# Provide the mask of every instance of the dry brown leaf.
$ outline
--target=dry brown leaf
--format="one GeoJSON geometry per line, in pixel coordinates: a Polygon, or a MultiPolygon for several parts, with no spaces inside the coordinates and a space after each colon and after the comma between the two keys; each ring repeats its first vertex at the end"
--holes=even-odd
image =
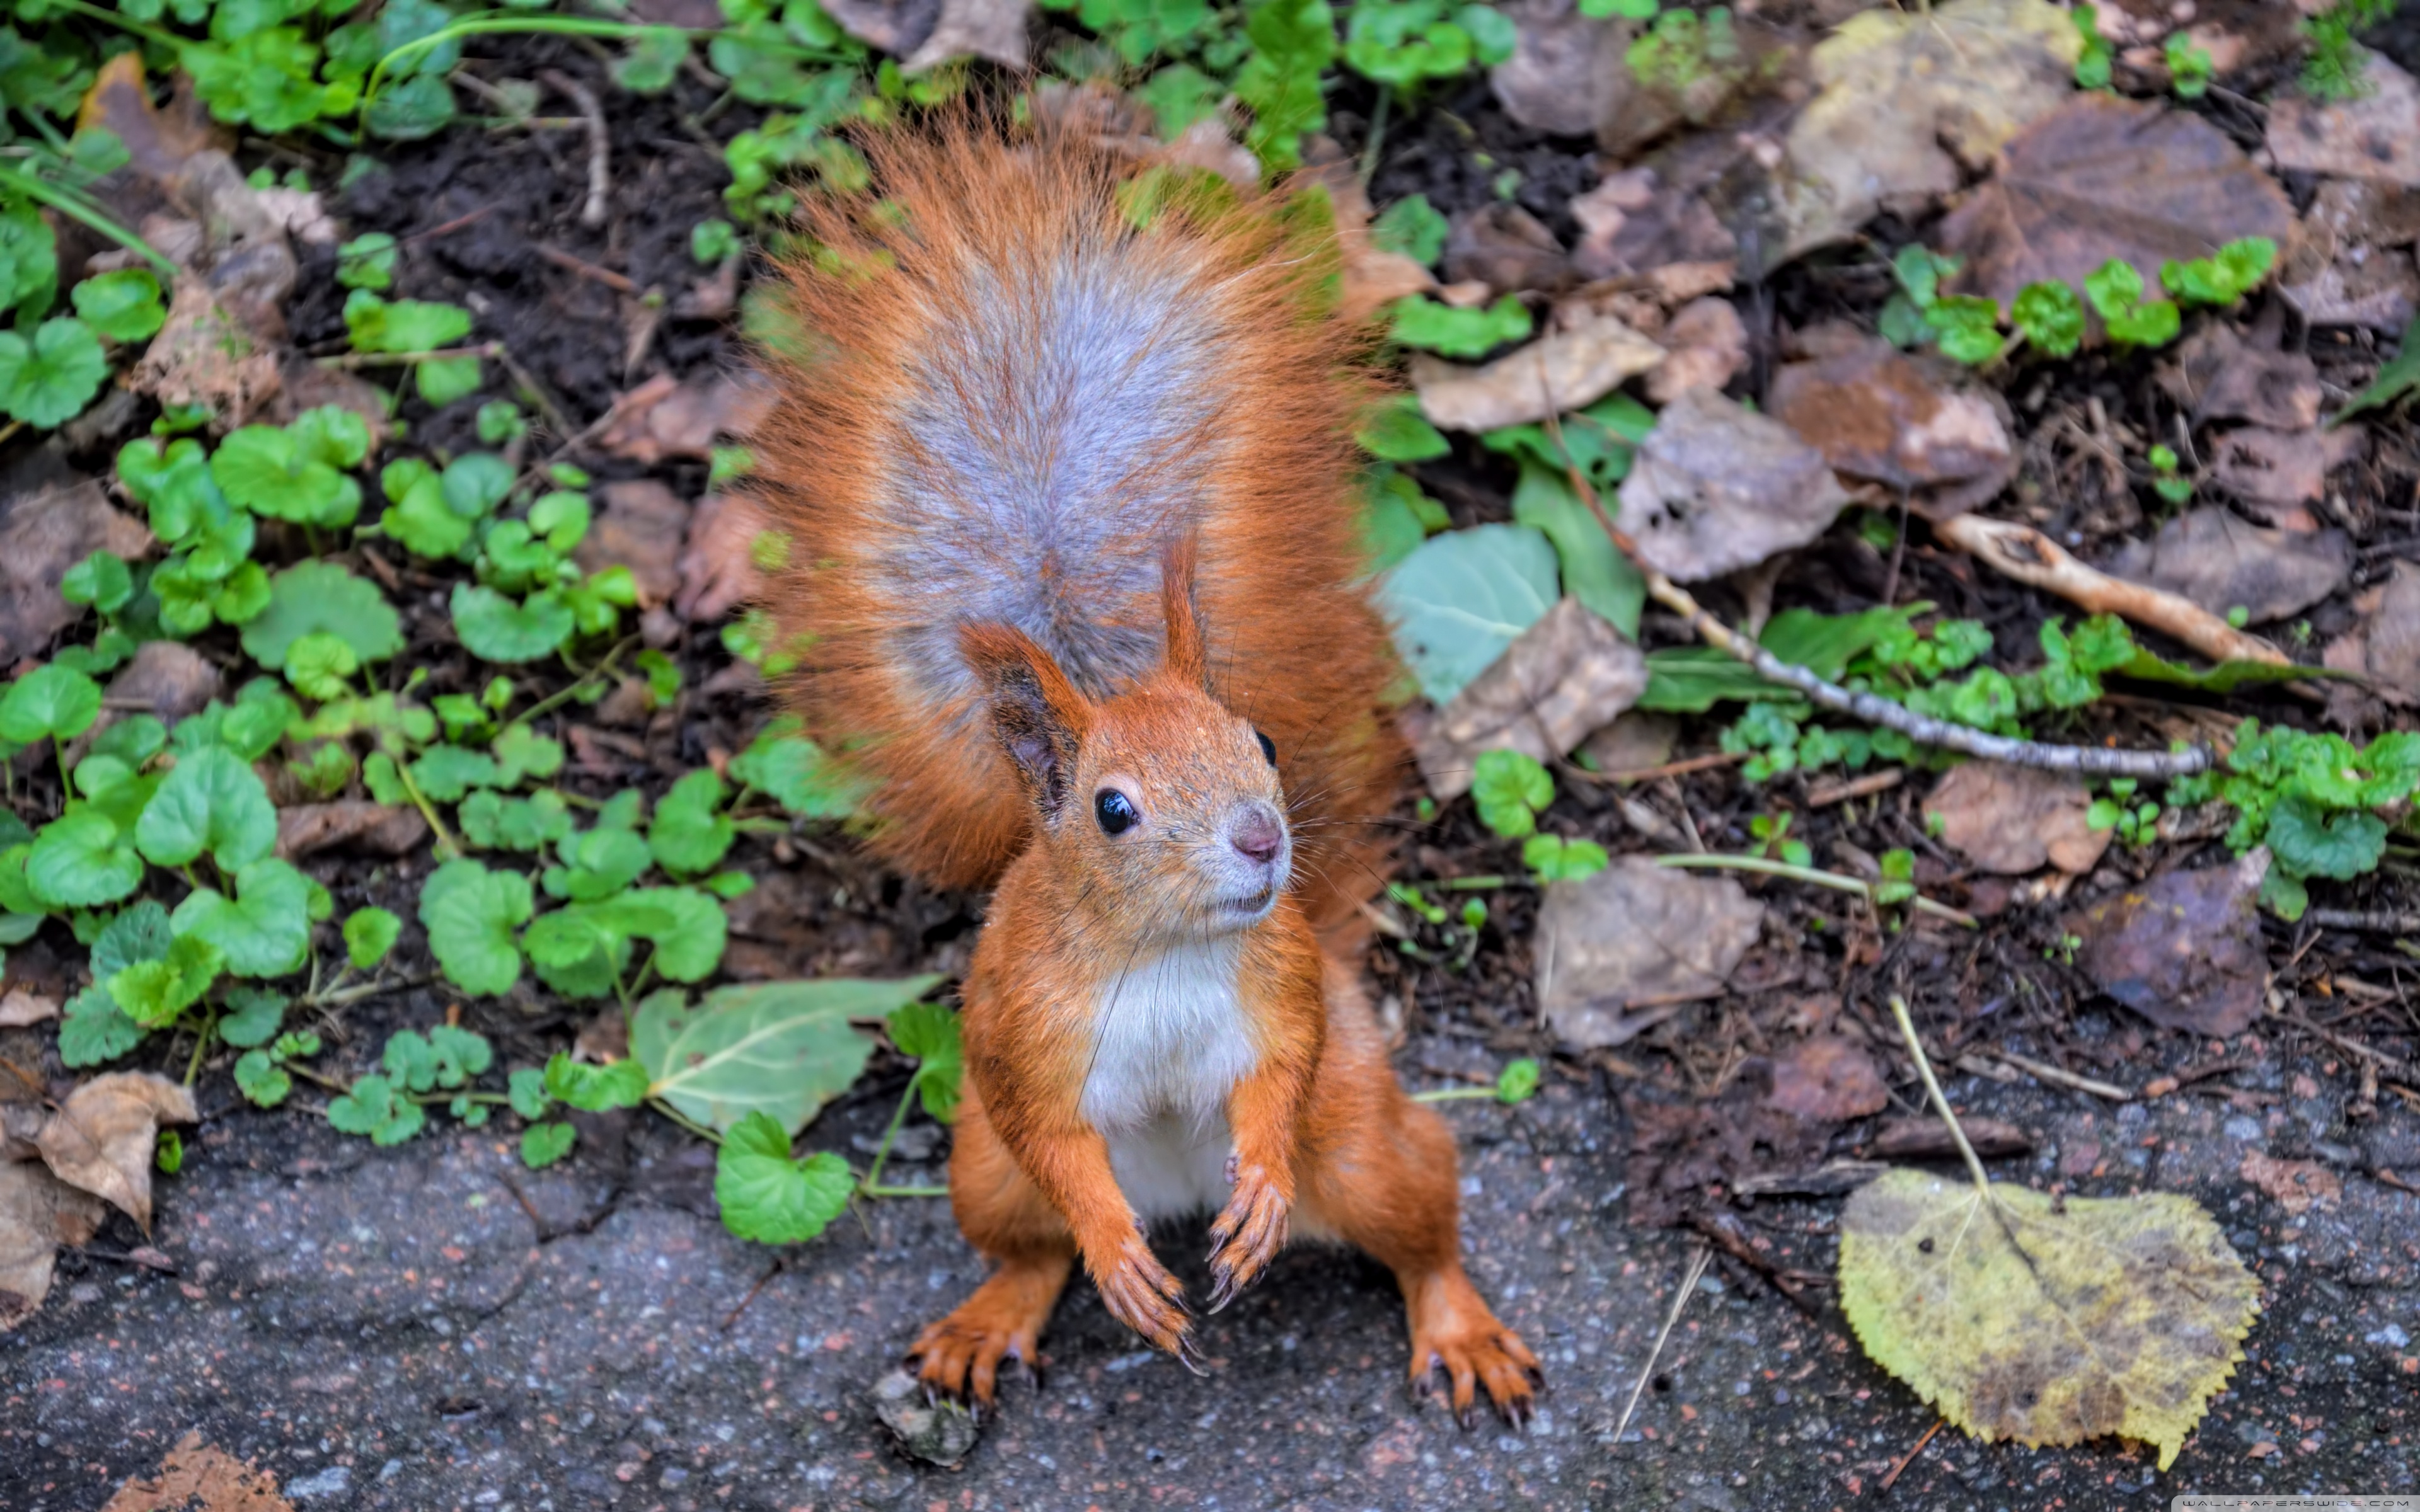
{"type": "Polygon", "coordinates": [[[1614,115],[1622,98],[1634,85],[1622,59],[1637,28],[1618,20],[1590,18],[1577,13],[1575,0],[1518,0],[1498,8],[1515,23],[1516,42],[1513,55],[1489,71],[1490,85],[1508,116],[1529,130],[1563,136],[1589,136],[1614,115]]]}
{"type": "Polygon", "coordinates": [[[1575,270],[1584,278],[1637,277],[1677,264],[1736,264],[1737,241],[1699,193],[1668,184],[1653,166],[1638,166],[1607,176],[1597,187],[1571,200],[1569,208],[1584,233],[1571,258],[1575,270]]]}
{"type": "Polygon", "coordinates": [[[1178,167],[1199,169],[1213,173],[1239,190],[1257,190],[1261,180],[1260,160],[1248,148],[1236,141],[1223,121],[1216,117],[1206,117],[1188,126],[1167,148],[1163,160],[1178,167]]]}
{"type": "Polygon", "coordinates": [[[1971,761],[1957,766],[1942,778],[1923,804],[1927,820],[1939,825],[1941,837],[1983,871],[2010,875],[2028,873],[2049,863],[2072,875],[2086,872],[2101,860],[2115,831],[2092,829],[2086,820],[2091,795],[2081,781],[2040,770],[1985,761],[1971,761]]]}
{"type": "Polygon", "coordinates": [[[2164,260],[2206,257],[2218,246],[2240,238],[2268,237],[2283,244],[2296,229],[2292,207],[2280,188],[2219,130],[2198,116],[2095,92],[2076,95],[2007,143],[1991,178],[1944,221],[1939,234],[1944,250],[1968,257],[1957,286],[2011,304],[2024,285],[2045,280],[2082,289],[2087,277],[2112,258],[2129,262],[2155,290],[2164,260]]]}
{"type": "Polygon", "coordinates": [[[2036,0],[1952,0],[1931,8],[1869,11],[1852,19],[1814,50],[1809,62],[1820,90],[1788,132],[1788,170],[1781,179],[1787,256],[1845,239],[1885,207],[1914,210],[1959,187],[1962,167],[1979,168],[2020,130],[2073,97],[2072,71],[2080,45],[2065,8],[2036,0]]]}
{"type": "Polygon", "coordinates": [[[29,992],[23,988],[11,985],[0,994],[0,1027],[22,1027],[47,1021],[57,1016],[60,1004],[56,997],[29,992]]]}
{"type": "Polygon", "coordinates": [[[1620,523],[1648,562],[1679,582],[1699,581],[1756,564],[1818,538],[1849,501],[1817,452],[1779,421],[1747,409],[1702,388],[1680,394],[1658,417],[1620,491],[1620,523]]]}
{"type": "Polygon", "coordinates": [[[151,1210],[150,1180],[158,1127],[163,1122],[193,1123],[199,1117],[190,1091],[152,1072],[102,1074],[77,1087],[36,1140],[43,1160],[60,1180],[102,1197],[127,1213],[148,1233],[151,1210]]]}
{"type": "Polygon", "coordinates": [[[1815,361],[1785,365],[1776,374],[1767,400],[1770,412],[1819,449],[1834,471],[1910,493],[1914,508],[1937,520],[1986,503],[2014,476],[2017,462],[2003,399],[1951,377],[1933,364],[1910,358],[1881,338],[1859,336],[1853,345],[1832,349],[1815,361]]]}
{"type": "Polygon", "coordinates": [[[198,1431],[189,1431],[166,1457],[160,1475],[148,1481],[129,1480],[102,1508],[101,1512],[292,1512],[291,1504],[279,1494],[276,1476],[203,1443],[198,1431]]]}
{"type": "Polygon", "coordinates": [[[1674,314],[1661,334],[1661,343],[1667,349],[1666,359],[1647,374],[1644,384],[1650,398],[1658,405],[1667,405],[1681,393],[1693,388],[1722,390],[1745,366],[1748,359],[1746,329],[1730,301],[1710,296],[1691,302],[1674,314]]]}
{"type": "MultiPolygon", "coordinates": [[[[822,8],[850,35],[878,50],[902,56],[923,43],[939,24],[940,11],[939,0],[832,0],[822,8]]],[[[706,24],[719,25],[719,20],[706,24]]]]}
{"type": "Polygon", "coordinates": [[[2157,1025],[2213,1039],[2226,1039],[2245,1030],[2263,1012],[2269,968],[2256,904],[2269,856],[2262,848],[2228,865],[2190,872],[2168,872],[2065,918],[2064,930],[2084,941],[2076,964],[2108,995],[2157,1025]]]}
{"type": "Polygon", "coordinates": [[[2299,1216],[2316,1208],[2323,1211],[2335,1206],[2342,1199],[2342,1180],[2319,1162],[2308,1160],[2280,1160],[2257,1149],[2245,1152],[2238,1173],[2278,1203],[2289,1216],[2299,1216]]]}
{"type": "Polygon", "coordinates": [[[182,642],[163,640],[145,642],[107,685],[104,721],[113,714],[145,711],[170,726],[201,710],[224,690],[224,679],[216,665],[182,642]]]}
{"type": "Polygon", "coordinates": [[[2322,664],[2331,670],[2354,673],[2369,680],[2366,687],[2333,681],[2328,687],[2330,717],[2347,729],[2381,722],[2381,703],[2408,707],[2420,701],[2420,567],[2397,561],[2386,580],[2355,595],[2352,608],[2363,617],[2353,628],[2331,641],[2322,656],[2322,664]]]}
{"type": "Polygon", "coordinates": [[[2275,100],[2268,113],[2266,147],[2280,168],[2420,188],[2420,84],[2388,58],[2374,53],[2368,55],[2363,76],[2364,92],[2351,100],[2322,101],[2297,95],[2275,100]]]}
{"type": "Polygon", "coordinates": [[[1664,359],[1664,349],[1615,317],[1599,316],[1547,335],[1476,369],[1421,353],[1414,356],[1409,372],[1425,417],[1444,429],[1478,432],[1544,420],[1550,413],[1581,409],[1664,359]]]}
{"type": "Polygon", "coordinates": [[[0,1161],[0,1333],[11,1329],[39,1307],[49,1292],[56,1248],[62,1243],[80,1244],[89,1240],[104,1214],[100,1200],[61,1181],[37,1160],[0,1161]]]}
{"type": "Polygon", "coordinates": [[[2399,332],[2420,306],[2420,279],[2411,257],[2397,251],[2420,234],[2420,192],[2375,182],[2335,179],[2324,182],[2302,221],[2302,235],[2284,251],[2274,276],[2279,292],[2308,325],[2358,325],[2387,334],[2399,332]]]}
{"type": "Polygon", "coordinates": [[[2217,435],[2212,440],[2210,482],[2235,494],[2273,524],[2307,530],[2315,527],[2300,505],[2322,499],[2328,471],[2357,457],[2366,438],[2358,423],[2331,429],[2284,432],[2251,425],[2217,435]]]}
{"type": "Polygon", "coordinates": [[[2420,239],[2420,190],[2366,179],[2327,179],[2319,186],[2304,221],[2308,233],[2331,247],[2363,244],[2381,248],[2407,246],[2420,239]]]}
{"type": "Polygon", "coordinates": [[[1637,702],[1649,677],[1643,652],[1575,597],[1565,596],[1512,643],[1505,653],[1437,711],[1408,710],[1401,720],[1431,793],[1447,802],[1470,790],[1474,762],[1482,750],[1515,749],[1544,763],[1558,760],[1637,702]]]}
{"type": "Polygon", "coordinates": [[[1839,1034],[1823,1034],[1801,1041],[1789,1056],[1764,1062],[1772,1086],[1763,1102],[1770,1108],[1803,1119],[1836,1122],[1877,1114],[1889,1104],[1889,1093],[1871,1055],[1859,1043],[1839,1034]]]}
{"type": "Polygon", "coordinates": [[[757,601],[763,592],[763,579],[753,559],[753,543],[770,525],[755,500],[740,495],[709,495],[695,507],[678,565],[680,584],[674,607],[684,619],[712,622],[742,604],[757,601]]]}
{"type": "Polygon", "coordinates": [[[1564,250],[1550,229],[1519,205],[1494,201],[1453,218],[1443,256],[1445,278],[1454,283],[1483,282],[1493,293],[1555,288],[1566,280],[1570,268],[1564,250]]]}
{"type": "Polygon", "coordinates": [[[955,58],[973,55],[1018,71],[1027,67],[1031,0],[941,0],[939,20],[931,34],[901,66],[911,75],[955,58]]]}
{"type": "Polygon", "coordinates": [[[1549,882],[1536,925],[1536,997],[1546,1023],[1564,1042],[1583,1050],[1621,1042],[1621,1012],[1629,1007],[1710,996],[1719,992],[1759,934],[1764,909],[1730,877],[1703,877],[1658,865],[1647,856],[1623,856],[1586,880],[1549,882]]]}
{"type": "Polygon", "coordinates": [[[275,855],[288,860],[341,845],[355,845],[374,855],[399,856],[409,854],[428,833],[426,820],[416,808],[407,805],[385,805],[361,800],[343,800],[334,802],[293,805],[279,810],[275,855]]]}
{"type": "Polygon", "coordinates": [[[1581,748],[1597,771],[1608,773],[1637,772],[1661,766],[1669,761],[1680,737],[1681,722],[1671,715],[1632,709],[1589,737],[1581,748]]]}
{"type": "Polygon", "coordinates": [[[574,561],[585,571],[593,573],[616,564],[627,566],[633,575],[643,606],[670,602],[681,588],[679,562],[690,520],[690,507],[667,486],[649,478],[608,483],[601,490],[603,505],[593,527],[574,549],[574,561]]]}
{"type": "Polygon", "coordinates": [[[749,371],[679,383],[662,374],[623,395],[615,404],[611,422],[598,436],[597,443],[613,455],[651,467],[672,457],[708,458],[719,437],[744,441],[771,411],[777,397],[767,380],[749,371]]]}
{"type": "Polygon", "coordinates": [[[210,287],[197,277],[177,278],[166,320],[133,370],[132,384],[135,391],[157,398],[163,406],[207,405],[213,414],[213,430],[241,425],[278,392],[282,379],[277,353],[219,302],[210,287]]]}
{"type": "Polygon", "coordinates": [[[132,559],[148,553],[150,533],[134,519],[110,507],[98,483],[65,471],[45,453],[36,453],[0,475],[0,665],[8,665],[41,651],[57,633],[85,614],[85,608],[65,602],[57,589],[67,571],[95,550],[106,549],[132,559]]]}
{"type": "Polygon", "coordinates": [[[2348,578],[2352,565],[2352,544],[2342,531],[2284,532],[2249,524],[2222,508],[2209,507],[2187,512],[2167,521],[2149,541],[2130,542],[2105,564],[2111,574],[2174,593],[2224,618],[2242,608],[2248,624],[2264,624],[2288,617],[2327,597],[2348,578]]]}
{"type": "Polygon", "coordinates": [[[2179,347],[2174,361],[2161,364],[2158,379],[2166,394],[2192,411],[2195,420],[2238,419],[2286,432],[2306,429],[2317,424],[2323,394],[2314,362],[2306,352],[2278,351],[2268,332],[2259,332],[2252,342],[2225,323],[2212,322],[2179,347]]]}

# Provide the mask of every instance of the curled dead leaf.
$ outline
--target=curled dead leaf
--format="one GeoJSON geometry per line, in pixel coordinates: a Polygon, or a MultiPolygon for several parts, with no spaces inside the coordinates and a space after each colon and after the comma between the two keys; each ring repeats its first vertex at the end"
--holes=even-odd
{"type": "Polygon", "coordinates": [[[342,845],[355,845],[371,854],[391,856],[407,856],[428,833],[426,820],[417,809],[409,805],[385,805],[361,800],[344,800],[326,803],[291,805],[279,810],[275,855],[288,860],[342,845]]]}
{"type": "Polygon", "coordinates": [[[1478,368],[1453,363],[1423,353],[1414,356],[1409,372],[1423,412],[1432,423],[1445,429],[1478,432],[1543,420],[1551,413],[1581,409],[1664,359],[1665,349],[1613,316],[1597,316],[1554,332],[1478,368]]]}
{"type": "Polygon", "coordinates": [[[1923,803],[1927,822],[1938,824],[1941,838],[1984,871],[2011,875],[2032,872],[2047,863],[2073,875],[2090,871],[2105,851],[2115,831],[2091,829],[2087,820],[2091,795],[2080,781],[2039,769],[1972,760],[1949,770],[1923,803]]]}
{"type": "Polygon", "coordinates": [[[1661,333],[1661,343],[1667,349],[1666,358],[1646,375],[1645,385],[1649,397],[1659,405],[1667,405],[1681,393],[1693,388],[1722,390],[1745,365],[1748,358],[1746,330],[1730,300],[1710,297],[1692,301],[1675,313],[1661,333]]]}
{"type": "Polygon", "coordinates": [[[1481,282],[1494,293],[1555,288],[1565,281],[1571,269],[1563,248],[1551,230],[1517,204],[1492,202],[1453,218],[1444,254],[1445,277],[1455,283],[1481,282]]]}
{"type": "Polygon", "coordinates": [[[1568,594],[1518,637],[1490,667],[1436,711],[1407,710],[1399,717],[1430,791],[1444,802],[1470,790],[1473,764],[1481,751],[1499,748],[1515,749],[1544,763],[1558,760],[1637,702],[1649,677],[1643,653],[1602,617],[1568,594]]]}
{"type": "Polygon", "coordinates": [[[29,992],[12,984],[0,994],[0,1027],[23,1027],[57,1017],[60,1005],[56,997],[29,992]]]}
{"type": "Polygon", "coordinates": [[[1877,1114],[1889,1104],[1889,1093],[1872,1056],[1861,1043],[1838,1034],[1823,1034],[1800,1041],[1788,1056],[1763,1062],[1772,1086],[1764,1100],[1767,1106],[1803,1119],[1838,1122],[1877,1114]]]}
{"type": "Polygon", "coordinates": [[[2324,393],[2314,362],[2306,352],[2276,350],[2273,332],[2263,329],[2251,339],[2223,322],[2211,322],[2180,346],[2173,361],[2162,364],[2157,378],[2168,396],[2191,410],[2195,420],[2237,419],[2277,430],[2299,431],[2316,425],[2324,393]]]}
{"type": "Polygon", "coordinates": [[[1989,501],[2015,474],[2017,461],[2004,399],[1907,355],[1880,338],[1859,337],[1810,362],[1787,364],[1776,373],[1767,401],[1771,413],[1818,448],[1834,471],[1909,493],[1911,504],[1929,518],[1943,519],[1989,501]]]}
{"type": "Polygon", "coordinates": [[[199,1117],[190,1091],[153,1072],[122,1072],[101,1075],[77,1087],[35,1141],[45,1163],[58,1179],[100,1196],[129,1214],[148,1233],[151,1212],[150,1179],[157,1132],[162,1123],[194,1123],[199,1117]]]}
{"type": "Polygon", "coordinates": [[[46,454],[37,452],[0,474],[0,666],[39,653],[56,634],[85,615],[85,608],[65,601],[57,591],[66,573],[93,551],[105,549],[133,560],[147,554],[152,543],[149,532],[140,522],[110,506],[99,483],[68,471],[46,454]]]}
{"type": "Polygon", "coordinates": [[[1489,71],[1490,86],[1510,117],[1531,130],[1556,135],[1587,136],[1609,119],[1633,84],[1622,58],[1637,28],[1617,19],[1598,19],[1579,14],[1574,0],[1518,0],[1498,8],[1515,23],[1516,39],[1513,55],[1489,71]]]}
{"type": "Polygon", "coordinates": [[[1818,453],[1778,420],[1752,412],[1711,391],[1699,389],[1682,393],[1660,413],[1620,491],[1620,524],[1648,562],[1679,582],[1698,581],[1751,566],[1818,538],[1849,501],[1818,453]]]}
{"type": "Polygon", "coordinates": [[[1720,991],[1760,933],[1764,909],[1730,878],[1699,876],[1658,865],[1648,856],[1621,856],[1587,880],[1549,882],[1538,919],[1535,949],[1537,999],[1542,1015],[1562,1041],[1583,1050],[1621,1042],[1622,1010],[1711,996],[1720,991]]]}
{"type": "Polygon", "coordinates": [[[2154,1024],[2212,1039],[2225,1039],[2244,1031],[2263,1011],[2269,967],[2256,904],[2269,858],[2265,850],[2256,850],[2229,866],[2166,872],[2066,917],[2062,927],[2084,941],[2076,962],[2102,990],[2154,1024]]]}
{"type": "Polygon", "coordinates": [[[0,1332],[6,1332],[32,1315],[44,1302],[51,1285],[56,1250],[61,1243],[80,1244],[88,1241],[105,1216],[101,1199],[59,1180],[37,1160],[0,1160],[0,1332]]]}
{"type": "Polygon", "coordinates": [[[2110,574],[2171,592],[2224,618],[2243,609],[2246,624],[2264,624],[2288,617],[2327,597],[2349,577],[2353,563],[2350,539],[2341,531],[2284,532],[2249,524],[2222,508],[2202,508],[2170,518],[2150,540],[2127,543],[2106,564],[2110,574]]]}
{"type": "Polygon", "coordinates": [[[1582,228],[1582,239],[1571,255],[1574,267],[1583,278],[1637,277],[1675,265],[1735,265],[1737,247],[1733,234],[1720,222],[1699,193],[1668,183],[1656,168],[1644,165],[1607,175],[1597,187],[1571,200],[1570,210],[1582,228]]]}
{"type": "Polygon", "coordinates": [[[2323,101],[2297,94],[2276,100],[2267,116],[2266,147],[2280,168],[2420,188],[2420,83],[2384,55],[2370,52],[2365,60],[2360,92],[2349,99],[2323,101]]]}
{"type": "Polygon", "coordinates": [[[597,437],[597,444],[613,455],[651,467],[674,456],[706,460],[719,438],[746,440],[770,413],[777,398],[768,380],[752,372],[738,372],[681,383],[662,374],[623,395],[615,403],[610,422],[597,437]]]}
{"type": "Polygon", "coordinates": [[[763,579],[753,560],[754,543],[770,525],[758,502],[744,495],[716,495],[701,500],[693,512],[678,567],[680,584],[674,607],[683,618],[693,621],[714,621],[740,605],[756,601],[763,592],[763,579]]]}
{"type": "Polygon", "coordinates": [[[2316,527],[2307,512],[2298,506],[2322,499],[2329,471],[2357,458],[2366,437],[2364,428],[2357,423],[2330,429],[2285,432],[2251,425],[2218,434],[2212,440],[2210,482],[2235,494],[2273,525],[2304,531],[2316,527]]]}
{"type": "Polygon", "coordinates": [[[603,506],[591,529],[575,548],[574,560],[584,571],[595,572],[621,564],[631,571],[643,606],[671,602],[681,587],[680,558],[690,522],[691,508],[665,485],[649,478],[607,483],[600,491],[603,506]]]}

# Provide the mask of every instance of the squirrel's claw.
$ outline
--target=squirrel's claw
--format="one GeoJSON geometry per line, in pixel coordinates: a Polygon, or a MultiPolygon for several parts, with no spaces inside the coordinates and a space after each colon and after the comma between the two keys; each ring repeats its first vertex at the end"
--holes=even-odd
{"type": "Polygon", "coordinates": [[[1207,1309],[1216,1314],[1252,1283],[1283,1246],[1287,1237],[1290,1199],[1261,1165],[1251,1165],[1234,1173],[1233,1197],[1212,1226],[1213,1249],[1209,1257],[1215,1283],[1207,1309]]]}
{"type": "Polygon", "coordinates": [[[1160,1265],[1138,1234],[1125,1241],[1113,1262],[1094,1272],[1095,1286],[1111,1315],[1156,1348],[1178,1354],[1190,1327],[1191,1316],[1181,1283],[1160,1265]]]}

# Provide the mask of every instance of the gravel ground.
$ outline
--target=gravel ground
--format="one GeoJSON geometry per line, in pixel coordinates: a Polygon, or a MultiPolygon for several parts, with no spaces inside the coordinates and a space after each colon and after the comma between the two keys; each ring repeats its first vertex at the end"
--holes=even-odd
{"type": "MultiPolygon", "coordinates": [[[[771,1271],[768,1252],[731,1240],[709,1215],[710,1165],[656,1127],[592,1128],[569,1171],[521,1172],[504,1139],[466,1136],[391,1152],[335,1138],[311,1119],[240,1112],[207,1126],[163,1193],[156,1242],[178,1274],[71,1256],[48,1310],[0,1343],[0,1509],[39,1512],[96,1508],[189,1432],[274,1473],[296,1507],[559,1509],[1094,1508],[1844,1508],[1875,1500],[1878,1481],[1925,1433],[1932,1415],[1863,1360],[1824,1292],[1801,1311],[1745,1272],[1716,1266],[1686,1306],[1622,1443],[1609,1442],[1690,1257],[1687,1236],[1630,1228],[1623,1214],[1624,1124],[1606,1087],[1563,1081],[1523,1108],[1452,1104],[1466,1154],[1466,1237],[1475,1277],[1548,1365],[1550,1395],[1528,1436],[1414,1407],[1403,1386],[1403,1321],[1387,1274],[1345,1253],[1295,1250],[1245,1300],[1204,1324],[1207,1379],[1138,1348],[1079,1285],[1058,1314],[1043,1388],[1014,1387],[962,1471],[903,1460],[873,1417],[866,1394],[923,1322],[955,1302],[981,1273],[938,1200],[879,1203],[771,1271]]],[[[2358,1173],[2420,1166],[2420,1119],[2398,1107],[2349,1133],[2328,1076],[2272,1055],[2230,1101],[2192,1095],[2111,1109],[2065,1092],[1955,1083],[1960,1106],[2035,1130],[2040,1149],[1995,1173],[2096,1195],[2157,1184],[2210,1204],[2269,1288],[2243,1371],[2165,1477],[2138,1444],[2034,1450],[1937,1435],[1896,1484],[1898,1504],[1935,1509],[2160,1507],[2177,1492],[2420,1492],[2420,1200],[2358,1173]],[[2292,1219],[2238,1173],[2255,1149],[2342,1166],[2343,1201],[2292,1219]]],[[[1828,1271],[1835,1202],[1780,1202],[1744,1215],[1785,1266],[1828,1271]]],[[[880,1123],[874,1100],[826,1116],[825,1137],[865,1136],[880,1123]]],[[[1166,1235],[1164,1253],[1194,1256],[1199,1231],[1166,1235]]],[[[120,1221],[95,1246],[138,1240],[120,1221]]]]}

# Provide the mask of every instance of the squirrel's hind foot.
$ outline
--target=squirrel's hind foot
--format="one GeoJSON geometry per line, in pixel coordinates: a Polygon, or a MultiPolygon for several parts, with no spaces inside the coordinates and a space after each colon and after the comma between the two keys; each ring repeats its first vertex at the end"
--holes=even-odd
{"type": "Polygon", "coordinates": [[[1411,1386],[1416,1398],[1430,1396],[1441,1372],[1448,1384],[1450,1404],[1458,1423],[1466,1430],[1474,1425],[1478,1394],[1482,1389],[1495,1410],[1517,1431],[1527,1427],[1544,1375],[1536,1357],[1516,1334],[1497,1319],[1459,1268],[1430,1278],[1416,1296],[1412,1309],[1411,1386]]]}
{"type": "Polygon", "coordinates": [[[919,1381],[928,1393],[972,1403],[979,1411],[992,1408],[1003,1365],[1038,1384],[1041,1363],[1037,1340],[1071,1266],[1072,1256],[1054,1256],[1009,1261],[952,1313],[923,1329],[908,1351],[908,1359],[917,1364],[919,1381]]]}

